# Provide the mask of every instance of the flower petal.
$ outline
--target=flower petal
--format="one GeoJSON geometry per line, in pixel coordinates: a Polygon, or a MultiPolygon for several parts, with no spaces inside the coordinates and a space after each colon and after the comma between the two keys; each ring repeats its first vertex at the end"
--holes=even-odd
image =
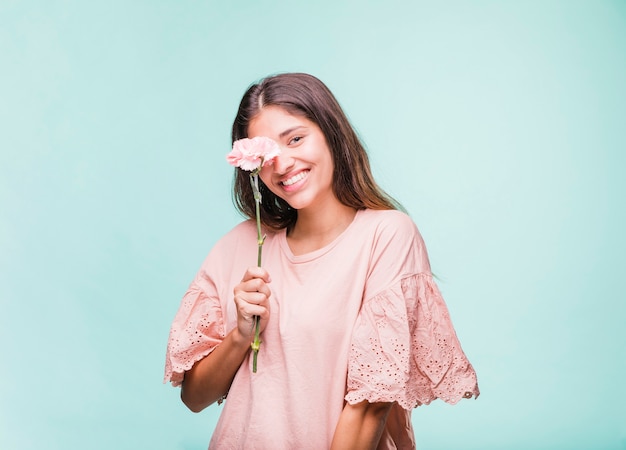
{"type": "Polygon", "coordinates": [[[245,138],[235,141],[231,152],[227,156],[227,161],[232,165],[247,171],[252,171],[258,169],[259,167],[272,164],[275,157],[279,155],[281,150],[278,144],[270,138],[260,136],[251,139],[245,138]]]}

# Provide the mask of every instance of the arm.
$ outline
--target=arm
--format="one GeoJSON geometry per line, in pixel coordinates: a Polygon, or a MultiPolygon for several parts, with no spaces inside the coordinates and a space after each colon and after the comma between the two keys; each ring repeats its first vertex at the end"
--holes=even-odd
{"type": "Polygon", "coordinates": [[[260,326],[261,332],[265,327],[269,317],[269,298],[271,293],[267,284],[270,280],[268,273],[263,268],[253,267],[246,271],[242,280],[234,289],[234,299],[237,311],[237,325],[211,353],[197,363],[186,373],[182,384],[181,399],[186,406],[194,412],[199,412],[225,395],[228,391],[235,375],[249,351],[254,335],[254,315],[260,316],[260,326]]]}
{"type": "Polygon", "coordinates": [[[340,416],[338,424],[332,441],[331,450],[376,450],[386,423],[387,417],[393,403],[371,403],[364,401],[354,405],[346,404],[340,416]]]}
{"type": "Polygon", "coordinates": [[[215,349],[211,354],[196,363],[185,375],[181,391],[181,399],[188,408],[194,412],[199,412],[222,397],[227,393],[236,372],[250,349],[250,341],[242,338],[237,329],[233,329],[215,349]]]}

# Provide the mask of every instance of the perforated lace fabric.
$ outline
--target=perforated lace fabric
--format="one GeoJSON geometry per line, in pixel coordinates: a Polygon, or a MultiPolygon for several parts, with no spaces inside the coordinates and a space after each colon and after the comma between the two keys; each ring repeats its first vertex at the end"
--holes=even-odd
{"type": "Polygon", "coordinates": [[[221,307],[218,299],[211,299],[202,291],[201,284],[211,282],[199,276],[192,282],[188,291],[182,300],[180,308],[171,326],[170,337],[168,342],[164,382],[171,381],[173,386],[180,386],[183,380],[185,371],[190,370],[196,362],[208,355],[223,340],[225,331],[221,307]]]}
{"type": "Polygon", "coordinates": [[[453,405],[463,398],[477,397],[479,393],[475,371],[463,352],[451,322],[448,310],[438,289],[430,274],[417,274],[403,279],[390,288],[365,301],[354,330],[350,349],[346,400],[352,404],[365,400],[372,402],[396,402],[406,410],[429,403],[437,397],[453,405]]]}

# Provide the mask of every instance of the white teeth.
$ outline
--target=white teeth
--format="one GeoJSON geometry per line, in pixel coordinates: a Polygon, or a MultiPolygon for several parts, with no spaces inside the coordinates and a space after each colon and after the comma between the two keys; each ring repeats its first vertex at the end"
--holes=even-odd
{"type": "Polygon", "coordinates": [[[292,185],[306,177],[308,175],[308,171],[303,171],[292,177],[282,182],[283,186],[288,186],[292,185]]]}

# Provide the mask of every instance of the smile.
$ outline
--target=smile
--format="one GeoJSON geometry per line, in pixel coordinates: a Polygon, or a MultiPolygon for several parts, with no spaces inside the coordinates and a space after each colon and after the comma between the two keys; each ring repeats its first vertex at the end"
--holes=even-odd
{"type": "Polygon", "coordinates": [[[309,172],[308,170],[305,170],[282,182],[281,184],[284,186],[290,186],[307,177],[309,172]]]}

